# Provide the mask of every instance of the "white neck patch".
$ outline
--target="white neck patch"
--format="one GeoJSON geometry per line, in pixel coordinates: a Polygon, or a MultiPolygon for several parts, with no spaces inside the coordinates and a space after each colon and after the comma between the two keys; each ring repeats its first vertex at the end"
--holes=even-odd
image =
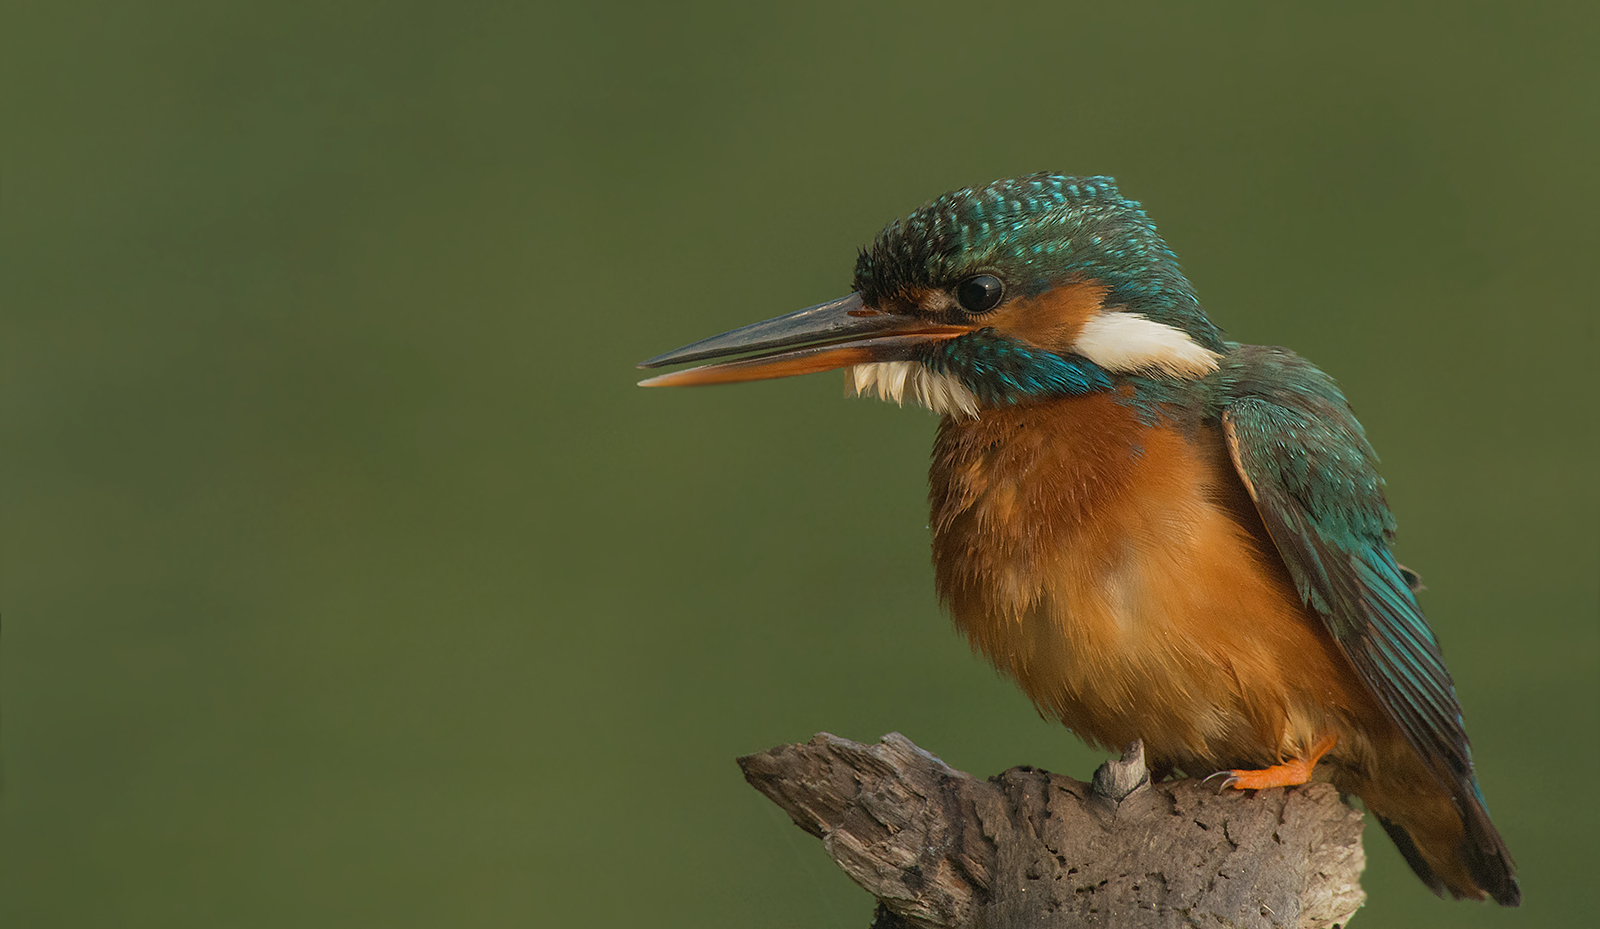
{"type": "Polygon", "coordinates": [[[859,396],[877,395],[881,399],[902,405],[908,392],[916,402],[938,414],[959,417],[977,418],[979,411],[977,398],[956,377],[931,371],[918,361],[894,361],[854,365],[850,370],[851,378],[847,385],[859,396]]]}
{"type": "Polygon", "coordinates": [[[1149,319],[1139,314],[1125,311],[1100,311],[1087,321],[1071,349],[1109,371],[1126,373],[1158,371],[1175,377],[1198,378],[1217,370],[1220,355],[1197,344],[1182,330],[1149,319]]]}

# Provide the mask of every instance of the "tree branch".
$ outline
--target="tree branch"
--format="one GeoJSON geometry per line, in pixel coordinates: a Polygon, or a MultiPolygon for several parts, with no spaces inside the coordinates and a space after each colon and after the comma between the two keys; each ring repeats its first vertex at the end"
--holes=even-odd
{"type": "Polygon", "coordinates": [[[1191,780],[1151,784],[1140,742],[1096,771],[1093,785],[1025,766],[1011,769],[985,782],[956,770],[895,732],[870,746],[828,735],[739,759],[747,781],[784,809],[799,827],[822,840],[825,850],[858,884],[880,899],[875,927],[1022,929],[1026,927],[1330,927],[1343,925],[1366,898],[1357,881],[1365,862],[1360,840],[1363,819],[1327,784],[1260,791],[1233,791],[1191,780]]]}

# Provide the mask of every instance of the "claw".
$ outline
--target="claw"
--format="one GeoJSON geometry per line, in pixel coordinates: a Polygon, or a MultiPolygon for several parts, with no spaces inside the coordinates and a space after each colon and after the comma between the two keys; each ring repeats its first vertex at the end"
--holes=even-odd
{"type": "Polygon", "coordinates": [[[1328,735],[1318,742],[1307,756],[1258,770],[1236,769],[1216,773],[1230,775],[1223,783],[1222,788],[1251,789],[1294,786],[1308,782],[1317,763],[1337,742],[1337,735],[1328,735]]]}

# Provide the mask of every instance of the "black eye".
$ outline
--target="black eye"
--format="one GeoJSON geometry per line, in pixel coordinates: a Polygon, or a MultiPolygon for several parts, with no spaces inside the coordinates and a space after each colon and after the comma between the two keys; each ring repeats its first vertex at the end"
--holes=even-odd
{"type": "Polygon", "coordinates": [[[960,283],[956,289],[956,297],[962,309],[969,313],[980,314],[994,309],[1001,301],[1003,294],[1003,284],[997,277],[985,274],[972,277],[960,283]]]}

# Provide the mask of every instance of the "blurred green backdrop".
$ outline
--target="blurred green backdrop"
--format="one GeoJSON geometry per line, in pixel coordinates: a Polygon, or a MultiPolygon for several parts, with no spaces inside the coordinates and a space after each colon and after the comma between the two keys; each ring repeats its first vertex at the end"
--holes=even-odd
{"type": "Polygon", "coordinates": [[[5,926],[866,926],[871,901],[739,776],[733,757],[826,730],[865,740],[895,728],[975,774],[1029,762],[1085,777],[1098,760],[969,654],[931,596],[922,475],[935,421],[926,413],[842,398],[839,375],[692,393],[635,389],[634,361],[708,334],[844,293],[857,247],[886,222],[947,189],[1038,169],[1114,174],[1162,225],[1215,319],[1237,339],[1290,345],[1340,377],[1382,455],[1403,529],[1398,552],[1429,581],[1425,602],[1456,675],[1492,807],[1520,862],[1527,902],[1520,914],[1432,899],[1374,829],[1363,926],[1592,925],[1597,806],[1591,789],[1600,724],[1594,417],[1596,141],[1593,5],[1387,4],[1330,15],[1269,4],[654,4],[63,2],[8,7],[4,31],[3,352],[3,865],[0,920],[5,926]]]}

